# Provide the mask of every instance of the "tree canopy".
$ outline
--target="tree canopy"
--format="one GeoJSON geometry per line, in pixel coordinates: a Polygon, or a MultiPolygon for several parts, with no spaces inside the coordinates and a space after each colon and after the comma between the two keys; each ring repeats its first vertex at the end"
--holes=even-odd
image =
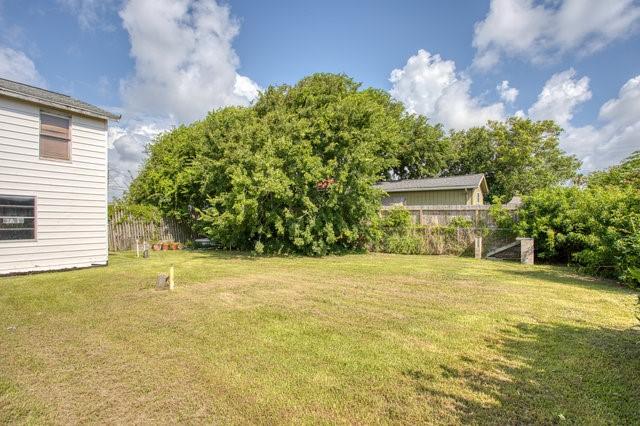
{"type": "Polygon", "coordinates": [[[127,193],[130,202],[154,205],[165,214],[189,222],[199,231],[227,247],[260,251],[318,254],[363,248],[379,235],[376,226],[382,192],[373,188],[375,182],[382,180],[478,173],[487,174],[492,195],[507,197],[517,194],[528,194],[541,187],[559,184],[575,175],[579,162],[559,149],[558,141],[559,128],[551,121],[536,122],[514,117],[505,123],[491,122],[486,126],[446,134],[440,124],[432,124],[423,116],[410,114],[385,91],[362,87],[346,75],[314,74],[295,84],[268,87],[250,107],[230,107],[212,111],[204,119],[160,135],[148,148],[149,157],[127,193]]]}
{"type": "Polygon", "coordinates": [[[596,171],[589,176],[588,183],[589,186],[604,186],[608,185],[633,187],[637,189],[640,188],[640,151],[636,151],[619,164],[615,165],[604,171],[596,171]]]}
{"type": "Polygon", "coordinates": [[[402,141],[403,109],[384,92],[371,89],[363,90],[351,79],[343,75],[317,74],[302,80],[294,86],[281,86],[268,88],[251,108],[227,108],[212,112],[202,121],[163,135],[151,146],[149,159],[130,189],[130,198],[136,202],[151,203],[179,217],[186,218],[197,208],[199,217],[196,225],[210,237],[228,247],[261,251],[317,254],[361,248],[373,237],[381,193],[372,186],[397,164],[395,153],[402,141]]]}
{"type": "Polygon", "coordinates": [[[409,179],[439,176],[453,158],[452,147],[441,125],[431,125],[425,116],[405,115],[401,121],[402,141],[395,154],[397,161],[396,166],[389,171],[388,178],[393,179],[409,179]]]}
{"type": "Polygon", "coordinates": [[[490,191],[490,196],[498,196],[508,201],[513,195],[528,195],[539,189],[559,185],[576,176],[580,163],[574,156],[567,155],[559,146],[559,136],[562,129],[552,121],[534,121],[513,116],[505,122],[489,122],[485,127],[477,127],[462,131],[455,131],[450,134],[453,157],[443,174],[452,176],[475,173],[485,173],[490,191]]]}

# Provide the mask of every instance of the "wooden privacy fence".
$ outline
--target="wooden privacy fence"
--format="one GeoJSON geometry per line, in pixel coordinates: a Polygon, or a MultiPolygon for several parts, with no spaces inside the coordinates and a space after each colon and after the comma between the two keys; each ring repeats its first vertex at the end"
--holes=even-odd
{"type": "Polygon", "coordinates": [[[136,246],[136,240],[151,242],[179,242],[183,244],[196,238],[195,234],[187,227],[172,218],[164,218],[156,222],[151,222],[133,217],[130,213],[122,211],[116,211],[110,216],[108,225],[109,245],[109,251],[133,250],[136,246]]]}
{"type": "MultiPolygon", "coordinates": [[[[419,225],[447,226],[453,217],[463,217],[469,219],[475,227],[484,226],[491,228],[495,228],[495,223],[489,213],[491,205],[425,205],[421,206],[417,205],[404,205],[403,207],[411,213],[413,223],[419,225]]],[[[508,210],[515,211],[517,207],[507,204],[502,207],[508,210]]],[[[397,206],[382,206],[382,212],[392,209],[397,206]]]]}

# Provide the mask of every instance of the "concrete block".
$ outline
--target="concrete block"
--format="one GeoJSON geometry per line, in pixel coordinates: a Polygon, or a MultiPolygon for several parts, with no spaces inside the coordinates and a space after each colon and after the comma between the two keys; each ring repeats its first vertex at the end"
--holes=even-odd
{"type": "Polygon", "coordinates": [[[163,273],[159,273],[157,277],[156,290],[168,290],[169,288],[169,277],[168,275],[163,273]]]}
{"type": "Polygon", "coordinates": [[[517,238],[518,241],[520,241],[520,246],[521,264],[534,264],[534,238],[517,238]]]}

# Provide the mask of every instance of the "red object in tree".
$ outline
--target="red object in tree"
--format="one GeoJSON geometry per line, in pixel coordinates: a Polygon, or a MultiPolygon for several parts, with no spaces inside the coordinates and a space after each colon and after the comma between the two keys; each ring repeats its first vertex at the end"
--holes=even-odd
{"type": "Polygon", "coordinates": [[[327,178],[320,181],[316,184],[316,188],[319,190],[326,190],[327,188],[335,183],[335,179],[331,178],[327,178]]]}

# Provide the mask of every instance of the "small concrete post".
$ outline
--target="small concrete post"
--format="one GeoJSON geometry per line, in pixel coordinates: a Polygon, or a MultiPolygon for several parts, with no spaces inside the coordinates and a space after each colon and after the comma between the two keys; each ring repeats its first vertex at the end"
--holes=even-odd
{"type": "Polygon", "coordinates": [[[143,258],[148,258],[149,256],[149,246],[147,242],[145,240],[143,243],[143,258]]]}
{"type": "Polygon", "coordinates": [[[475,258],[477,259],[481,259],[482,257],[482,238],[481,236],[477,236],[476,238],[475,236],[475,258]]]}
{"type": "Polygon", "coordinates": [[[520,245],[521,263],[524,264],[534,264],[534,238],[517,238],[518,241],[520,241],[520,245]]]}
{"type": "Polygon", "coordinates": [[[168,278],[167,274],[159,273],[157,277],[156,288],[156,290],[166,290],[168,287],[168,278]]]}
{"type": "Polygon", "coordinates": [[[174,290],[175,286],[174,279],[174,268],[175,267],[171,266],[169,272],[169,288],[170,290],[174,290]]]}

